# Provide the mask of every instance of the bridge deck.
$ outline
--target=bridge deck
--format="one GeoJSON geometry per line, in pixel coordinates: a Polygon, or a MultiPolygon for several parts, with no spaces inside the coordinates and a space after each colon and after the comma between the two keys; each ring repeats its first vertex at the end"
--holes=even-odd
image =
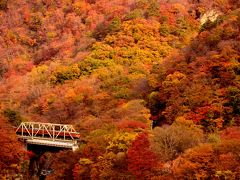
{"type": "Polygon", "coordinates": [[[51,141],[43,139],[28,139],[25,141],[29,144],[43,145],[48,146],[60,147],[69,148],[74,148],[72,147],[76,145],[75,144],[74,142],[62,141],[63,142],[57,141],[51,141]]]}

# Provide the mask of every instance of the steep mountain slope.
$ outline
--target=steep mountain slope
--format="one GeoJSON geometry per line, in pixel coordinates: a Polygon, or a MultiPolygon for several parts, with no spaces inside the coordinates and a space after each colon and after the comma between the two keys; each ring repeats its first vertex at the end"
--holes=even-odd
{"type": "MultiPolygon", "coordinates": [[[[69,122],[82,124],[85,118],[98,119],[121,119],[121,115],[117,115],[124,105],[130,103],[135,104],[141,108],[138,110],[145,109],[141,100],[148,92],[148,76],[153,65],[160,62],[174,51],[180,49],[187,44],[194,35],[194,32],[197,28],[197,22],[189,15],[184,7],[178,4],[169,5],[165,4],[161,5],[161,10],[159,13],[159,5],[152,3],[152,8],[146,3],[137,3],[130,13],[125,15],[124,19],[114,18],[111,22],[107,30],[109,34],[100,42],[94,43],[89,54],[84,59],[79,62],[75,62],[74,58],[70,58],[66,55],[61,61],[57,56],[52,60],[32,68],[30,72],[22,76],[15,74],[10,75],[2,81],[2,93],[3,109],[8,108],[19,111],[27,119],[34,119],[38,121],[69,123],[69,122]],[[147,9],[142,12],[138,9],[141,7],[147,9]]],[[[51,42],[56,43],[53,39],[51,42]]],[[[135,112],[137,117],[137,113],[143,113],[135,112]]]]}
{"type": "MultiPolygon", "coordinates": [[[[138,0],[134,1],[116,0],[111,1],[103,0],[40,0],[36,1],[20,0],[0,0],[0,112],[0,125],[9,127],[16,126],[22,121],[35,121],[73,124],[80,133],[82,141],[78,152],[64,151],[55,154],[47,153],[40,158],[41,164],[47,159],[50,168],[55,172],[46,178],[53,179],[133,179],[138,178],[155,179],[214,178],[219,179],[223,178],[238,179],[240,175],[238,164],[240,144],[240,128],[228,126],[240,126],[239,102],[240,16],[240,3],[236,0],[193,1],[181,0],[138,0]],[[200,18],[217,11],[220,16],[215,20],[200,24],[200,18]],[[150,126],[152,119],[154,126],[161,126],[152,130],[150,126]],[[206,167],[201,166],[205,163],[206,167]]],[[[0,160],[0,164],[5,170],[0,176],[11,178],[17,173],[26,179],[29,175],[27,165],[29,161],[26,155],[33,155],[23,150],[21,144],[16,141],[16,138],[12,132],[8,142],[14,142],[13,148],[19,148],[13,159],[6,150],[9,144],[3,142],[4,153],[0,160]],[[5,157],[9,158],[9,162],[5,162],[5,157]]],[[[6,138],[6,132],[2,131],[0,138],[6,138]]]]}
{"type": "Polygon", "coordinates": [[[235,10],[227,15],[219,16],[215,22],[206,22],[201,29],[201,31],[198,36],[185,51],[167,60],[160,68],[163,72],[160,76],[159,93],[153,92],[150,101],[150,105],[155,116],[153,118],[171,123],[175,118],[182,117],[202,125],[209,131],[214,131],[214,128],[220,128],[232,124],[239,125],[239,60],[240,56],[239,52],[239,33],[240,17],[239,10],[235,10]],[[151,101],[156,104],[152,106],[151,101]]]}

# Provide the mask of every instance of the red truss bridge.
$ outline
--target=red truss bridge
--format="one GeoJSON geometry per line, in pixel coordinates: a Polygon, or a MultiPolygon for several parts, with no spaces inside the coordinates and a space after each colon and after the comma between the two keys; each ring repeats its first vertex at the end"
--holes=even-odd
{"type": "Polygon", "coordinates": [[[80,137],[80,133],[76,132],[72,125],[62,124],[41,123],[39,122],[22,122],[16,130],[16,134],[17,134],[19,138],[25,140],[27,144],[32,144],[50,146],[66,148],[72,148],[74,152],[78,147],[77,142],[78,141],[80,137]]]}

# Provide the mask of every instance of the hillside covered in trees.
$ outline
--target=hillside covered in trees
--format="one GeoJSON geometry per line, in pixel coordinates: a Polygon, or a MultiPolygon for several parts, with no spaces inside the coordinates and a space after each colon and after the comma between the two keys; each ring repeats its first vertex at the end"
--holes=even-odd
{"type": "Polygon", "coordinates": [[[240,62],[240,1],[234,0],[143,0],[0,0],[0,148],[0,179],[26,179],[37,178],[35,174],[29,170],[30,162],[36,155],[27,149],[18,141],[13,129],[22,121],[29,121],[72,124],[81,135],[79,149],[75,152],[65,150],[55,153],[47,152],[40,158],[39,163],[50,162],[49,167],[54,171],[45,179],[97,179],[149,179],[153,180],[170,179],[240,179],[240,62]]]}

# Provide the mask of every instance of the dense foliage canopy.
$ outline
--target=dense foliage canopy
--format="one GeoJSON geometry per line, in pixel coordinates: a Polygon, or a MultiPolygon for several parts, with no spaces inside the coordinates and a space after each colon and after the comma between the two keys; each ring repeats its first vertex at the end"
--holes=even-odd
{"type": "Polygon", "coordinates": [[[47,159],[50,168],[55,172],[48,175],[47,179],[185,179],[240,179],[239,163],[240,145],[240,63],[240,4],[238,0],[161,0],[41,0],[34,1],[20,0],[0,0],[0,139],[1,143],[0,164],[0,178],[23,178],[30,176],[28,171],[29,159],[36,155],[24,150],[24,145],[17,141],[13,128],[23,121],[34,121],[72,124],[81,135],[80,147],[77,152],[63,151],[54,154],[47,152],[39,161],[44,163],[47,159]],[[161,126],[151,129],[151,125],[161,126]]]}

